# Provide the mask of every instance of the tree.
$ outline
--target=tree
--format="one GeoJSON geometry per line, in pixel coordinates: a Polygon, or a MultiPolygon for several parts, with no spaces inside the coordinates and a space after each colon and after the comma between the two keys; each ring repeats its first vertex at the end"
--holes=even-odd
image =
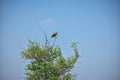
{"type": "Polygon", "coordinates": [[[51,45],[47,38],[46,37],[46,42],[43,44],[42,44],[37,41],[33,41],[29,40],[29,43],[26,49],[23,50],[21,54],[23,59],[28,60],[29,62],[26,67],[25,70],[26,80],[75,80],[76,75],[72,73],[71,74],[71,70],[74,66],[74,65],[76,62],[79,56],[78,53],[77,47],[77,43],[72,43],[71,47],[73,48],[75,55],[70,57],[66,58],[62,56],[61,50],[59,46],[54,44],[55,42],[52,44],[51,45]]]}

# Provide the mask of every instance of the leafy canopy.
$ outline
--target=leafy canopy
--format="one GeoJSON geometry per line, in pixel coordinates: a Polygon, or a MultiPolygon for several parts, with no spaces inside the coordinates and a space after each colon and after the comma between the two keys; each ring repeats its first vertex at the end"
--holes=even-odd
{"type": "Polygon", "coordinates": [[[29,45],[28,43],[27,49],[23,50],[21,56],[22,54],[22,58],[29,61],[29,62],[26,66],[25,70],[26,80],[75,80],[76,75],[72,73],[71,74],[71,70],[74,66],[74,65],[76,62],[78,58],[79,57],[77,48],[77,44],[76,42],[72,43],[71,47],[73,48],[75,55],[67,58],[63,57],[61,51],[60,47],[56,45],[48,43],[42,44],[38,43],[40,42],[30,41],[29,39],[29,45]]]}

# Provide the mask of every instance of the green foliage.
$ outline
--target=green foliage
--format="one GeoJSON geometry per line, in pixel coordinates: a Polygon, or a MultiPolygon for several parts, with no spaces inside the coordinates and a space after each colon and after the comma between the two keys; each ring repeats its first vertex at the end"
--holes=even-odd
{"type": "Polygon", "coordinates": [[[75,55],[71,57],[65,58],[61,55],[61,50],[59,46],[52,45],[52,47],[49,43],[41,45],[39,44],[41,43],[37,42],[29,41],[29,45],[28,45],[27,49],[23,50],[21,55],[23,59],[28,60],[30,61],[29,65],[28,63],[25,70],[26,80],[75,80],[75,74],[70,73],[71,69],[75,66],[74,65],[76,62],[79,56],[78,54],[77,45],[76,43],[73,43],[71,47],[72,47],[75,53],[75,55]]]}

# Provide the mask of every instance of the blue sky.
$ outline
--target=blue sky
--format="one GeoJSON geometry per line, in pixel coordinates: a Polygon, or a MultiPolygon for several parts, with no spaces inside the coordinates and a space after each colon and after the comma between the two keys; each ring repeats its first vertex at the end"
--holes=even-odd
{"type": "Polygon", "coordinates": [[[79,54],[84,56],[80,58],[79,59],[75,66],[74,71],[74,72],[78,74],[77,76],[77,80],[120,80],[119,72],[120,68],[119,57],[120,56],[119,52],[120,42],[119,44],[120,36],[119,34],[120,28],[119,1],[117,0],[58,0],[43,0],[9,0],[1,0],[0,3],[0,45],[0,80],[22,80],[24,79],[24,75],[25,61],[21,59],[20,53],[26,46],[28,42],[27,40],[29,39],[35,41],[39,41],[43,42],[44,41],[44,37],[40,29],[39,25],[41,25],[45,31],[49,39],[52,33],[57,31],[59,33],[58,36],[56,43],[57,44],[61,47],[63,54],[63,56],[67,56],[74,55],[70,47],[70,43],[73,41],[78,41],[79,43],[78,47],[79,53],[79,54]]]}

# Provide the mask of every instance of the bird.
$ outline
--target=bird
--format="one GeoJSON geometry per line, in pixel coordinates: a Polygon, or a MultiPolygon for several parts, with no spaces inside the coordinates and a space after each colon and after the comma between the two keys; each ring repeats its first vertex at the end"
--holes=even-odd
{"type": "Polygon", "coordinates": [[[57,36],[58,32],[54,32],[51,36],[51,38],[55,38],[57,36]]]}

